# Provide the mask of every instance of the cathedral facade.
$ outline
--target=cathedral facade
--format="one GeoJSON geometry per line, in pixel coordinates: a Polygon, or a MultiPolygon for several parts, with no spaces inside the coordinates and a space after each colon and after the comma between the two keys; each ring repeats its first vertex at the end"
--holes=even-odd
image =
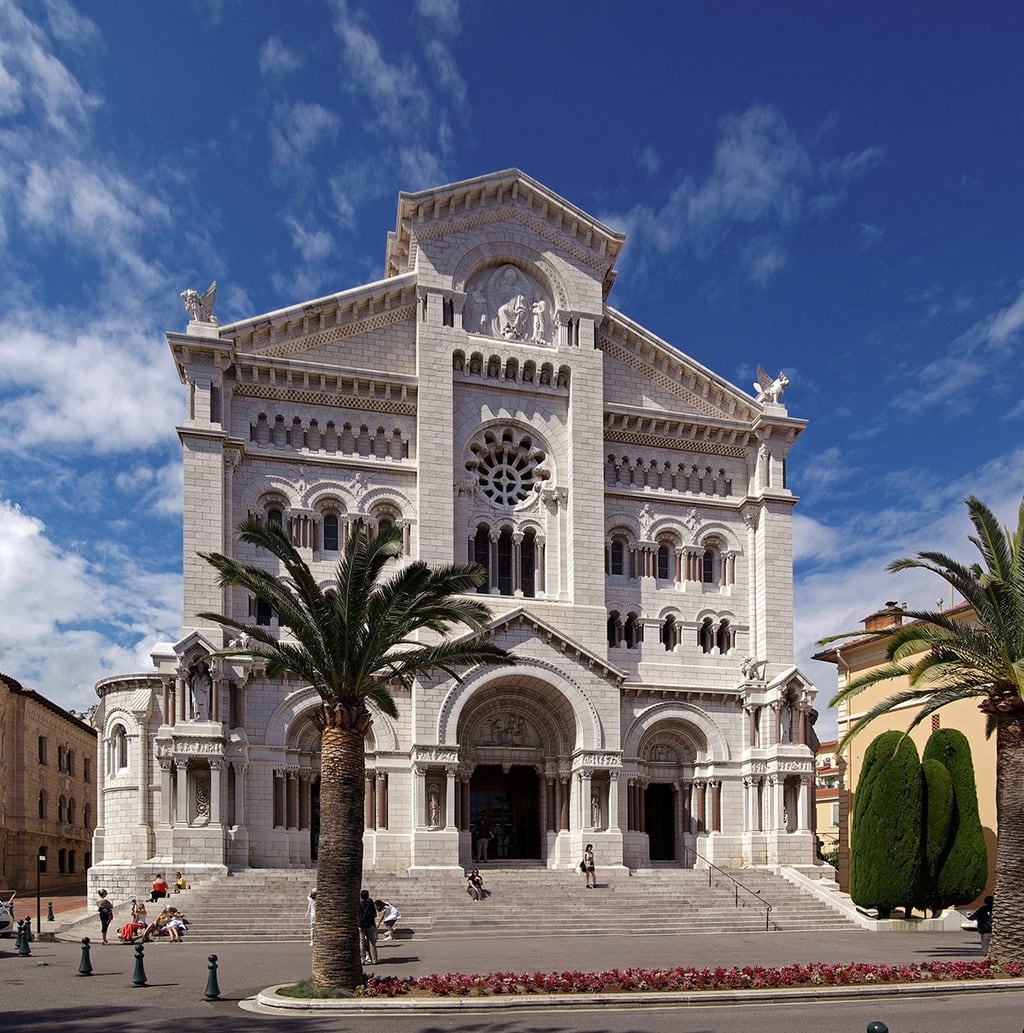
{"type": "Polygon", "coordinates": [[[555,867],[577,864],[584,843],[593,843],[600,864],[625,867],[812,863],[814,685],[793,664],[791,515],[796,499],[785,484],[786,454],[806,423],[789,416],[781,398],[788,380],[760,375],[753,394],[737,388],[607,304],[624,238],[529,177],[513,170],[399,197],[396,229],[388,235],[384,279],[223,326],[213,314],[214,290],[182,294],[191,319],[185,332],[166,335],[184,390],[184,624],[179,640],[154,647],[155,672],[109,678],[99,683],[100,779],[93,880],[111,886],[135,868],[303,867],[315,863],[319,822],[317,693],[299,680],[269,680],[257,659],[211,655],[228,643],[221,629],[196,615],[211,610],[275,628],[275,615],[237,589],[223,590],[199,551],[219,551],[250,562],[271,562],[234,538],[244,515],[281,523],[323,584],[328,584],[353,521],[402,529],[405,556],[436,564],[473,559],[485,567],[494,641],[515,653],[516,666],[473,669],[459,682],[441,675],[397,694],[398,720],[376,713],[366,744],[366,866],[386,870],[466,866],[473,860],[473,826],[484,820],[492,831],[491,858],[555,867]]]}

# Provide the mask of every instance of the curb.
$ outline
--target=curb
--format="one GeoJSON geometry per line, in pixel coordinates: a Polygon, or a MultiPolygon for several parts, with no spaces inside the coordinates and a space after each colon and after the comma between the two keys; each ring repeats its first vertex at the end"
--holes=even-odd
{"type": "Polygon", "coordinates": [[[932,995],[990,992],[1000,990],[1024,990],[1024,979],[1004,979],[848,986],[820,986],[789,989],[711,990],[688,992],[669,991],[589,994],[534,994],[439,998],[401,998],[315,999],[281,997],[276,991],[291,984],[280,984],[266,988],[254,997],[241,1002],[243,1009],[267,1013],[304,1012],[344,1017],[375,1015],[401,1016],[485,1012],[500,1010],[536,1010],[710,1007],[749,1004],[821,1002],[823,998],[838,999],[878,999],[892,996],[913,997],[932,995]]]}

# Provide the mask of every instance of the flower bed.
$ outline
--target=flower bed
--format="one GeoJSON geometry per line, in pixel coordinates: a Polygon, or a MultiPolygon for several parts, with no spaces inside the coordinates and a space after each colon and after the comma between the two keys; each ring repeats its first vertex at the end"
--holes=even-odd
{"type": "Polygon", "coordinates": [[[776,967],[755,966],[703,968],[611,969],[597,972],[523,973],[501,972],[485,974],[448,973],[406,978],[371,975],[355,994],[366,997],[433,996],[437,997],[592,993],[625,993],[643,991],[699,991],[817,987],[991,979],[1024,975],[1024,964],[1010,963],[999,966],[987,960],[975,961],[932,962],[896,965],[858,963],[842,964],[798,964],[776,967]]]}

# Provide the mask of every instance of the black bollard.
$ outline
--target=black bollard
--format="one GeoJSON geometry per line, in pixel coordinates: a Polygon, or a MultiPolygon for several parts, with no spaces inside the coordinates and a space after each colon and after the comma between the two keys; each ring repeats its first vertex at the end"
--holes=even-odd
{"type": "Polygon", "coordinates": [[[866,1033],[889,1033],[888,1027],[884,1022],[878,1021],[874,1021],[869,1023],[866,1029],[866,1033]]]}
{"type": "Polygon", "coordinates": [[[204,1000],[211,1001],[219,999],[220,992],[217,975],[217,955],[211,954],[208,958],[209,963],[208,968],[208,976],[206,988],[204,994],[204,1000]]]}
{"type": "Polygon", "coordinates": [[[80,964],[78,970],[78,974],[84,976],[88,976],[92,974],[93,970],[90,959],[90,941],[89,937],[84,937],[81,942],[82,950],[80,964]]]}
{"type": "Polygon", "coordinates": [[[30,943],[30,918],[19,923],[21,941],[18,951],[18,955],[24,957],[31,956],[30,943]]]}
{"type": "Polygon", "coordinates": [[[55,918],[53,910],[53,906],[52,901],[48,903],[48,908],[47,921],[51,922],[55,921],[55,918]]]}
{"type": "Polygon", "coordinates": [[[135,965],[132,980],[133,987],[147,986],[147,981],[144,966],[144,948],[141,943],[135,946],[135,965]]]}

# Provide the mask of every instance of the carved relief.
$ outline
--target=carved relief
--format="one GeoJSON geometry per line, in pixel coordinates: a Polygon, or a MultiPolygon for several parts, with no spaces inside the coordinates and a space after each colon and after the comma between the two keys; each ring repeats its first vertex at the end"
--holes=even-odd
{"type": "Polygon", "coordinates": [[[552,301],[548,293],[533,279],[511,264],[506,264],[497,269],[489,268],[474,276],[467,285],[467,301],[464,325],[467,332],[506,340],[548,344],[552,343],[552,301]]]}
{"type": "Polygon", "coordinates": [[[495,716],[482,727],[480,736],[477,740],[478,745],[494,745],[518,747],[536,745],[539,741],[535,733],[522,716],[513,712],[508,712],[495,716]]]}

